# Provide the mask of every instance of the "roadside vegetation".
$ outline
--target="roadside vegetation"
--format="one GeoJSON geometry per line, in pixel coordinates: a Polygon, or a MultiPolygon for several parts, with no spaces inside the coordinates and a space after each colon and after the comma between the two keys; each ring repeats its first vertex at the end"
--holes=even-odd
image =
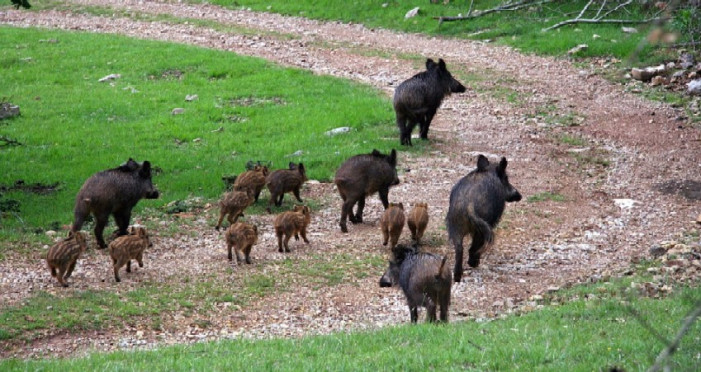
{"type": "MultiPolygon", "coordinates": [[[[698,303],[698,289],[678,286],[672,295],[654,299],[642,295],[634,283],[649,280],[643,272],[639,275],[553,292],[512,314],[495,319],[481,319],[452,323],[448,326],[425,324],[390,327],[370,332],[339,333],[326,336],[310,336],[299,339],[235,340],[166,347],[150,351],[95,353],[83,358],[24,361],[16,360],[0,361],[2,371],[39,370],[146,370],[161,371],[220,370],[277,370],[281,371],[314,370],[514,370],[558,370],[577,371],[608,370],[615,367],[628,371],[642,371],[654,364],[656,356],[675,336],[685,315],[698,303]]],[[[681,340],[681,345],[668,363],[671,370],[692,371],[700,367],[701,323],[696,322],[681,340]]]]}

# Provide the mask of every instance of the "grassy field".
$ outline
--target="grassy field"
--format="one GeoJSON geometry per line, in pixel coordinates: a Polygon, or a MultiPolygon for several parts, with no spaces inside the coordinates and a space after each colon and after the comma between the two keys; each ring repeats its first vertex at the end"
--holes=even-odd
{"type": "MultiPolygon", "coordinates": [[[[29,361],[9,360],[0,361],[0,369],[4,371],[39,370],[45,371],[74,370],[97,370],[112,371],[135,370],[170,371],[211,370],[267,370],[288,371],[311,370],[456,370],[590,371],[605,370],[615,366],[630,371],[643,371],[653,364],[657,355],[675,335],[681,326],[683,318],[699,300],[698,289],[680,288],[671,296],[660,299],[640,298],[632,283],[646,278],[635,276],[627,279],[574,288],[549,295],[541,302],[547,306],[542,309],[487,321],[457,322],[447,326],[425,324],[391,327],[372,332],[339,333],[327,336],[311,336],[298,339],[236,340],[167,347],[151,351],[94,353],[85,358],[29,361]]],[[[683,339],[669,366],[674,371],[694,371],[701,367],[701,323],[696,322],[683,339]]]]}
{"type": "MultiPolygon", "coordinates": [[[[557,2],[540,6],[531,7],[518,11],[495,13],[465,21],[439,23],[435,17],[466,15],[469,8],[469,1],[452,1],[445,5],[441,0],[434,4],[426,0],[388,1],[359,0],[355,1],[329,0],[307,0],[295,1],[273,0],[207,0],[208,3],[237,8],[243,8],[325,20],[337,20],[363,24],[369,27],[378,27],[410,32],[493,41],[499,44],[510,45],[523,51],[547,55],[560,56],[579,44],[587,44],[588,48],[580,53],[578,57],[605,56],[627,58],[635,54],[635,59],[640,58],[643,63],[654,63],[667,54],[666,50],[658,50],[649,45],[643,46],[638,55],[634,52],[645,38],[649,26],[635,25],[640,33],[625,33],[618,24],[581,24],[564,27],[544,33],[543,29],[575,16],[587,2],[582,0],[557,2]],[[405,20],[405,13],[416,7],[420,8],[419,15],[405,20]]],[[[637,6],[630,6],[631,12],[618,13],[622,18],[639,19],[649,18],[653,10],[644,10],[637,6]]],[[[501,0],[474,1],[474,10],[487,10],[505,2],[501,0]]],[[[188,0],[194,3],[201,3],[206,1],[188,0]]],[[[671,23],[670,29],[675,30],[671,23]]]]}
{"type": "Polygon", "coordinates": [[[71,223],[74,198],[82,183],[93,173],[117,166],[132,157],[139,161],[149,160],[157,170],[153,180],[162,193],[160,200],[139,202],[136,213],[144,207],[159,208],[172,201],[193,197],[216,198],[225,190],[222,176],[240,173],[248,160],[271,162],[273,169],[286,168],[289,161],[304,162],[310,179],[329,181],[342,161],[352,155],[377,149],[386,152],[398,145],[391,104],[386,96],[371,88],[336,78],[315,75],[306,71],[282,68],[259,59],[242,57],[229,53],[180,45],[134,40],[123,37],[0,27],[0,79],[3,83],[1,96],[21,107],[22,116],[1,122],[0,134],[22,145],[0,147],[0,185],[7,190],[1,197],[19,202],[19,213],[3,214],[0,236],[2,242],[23,240],[25,233],[37,233],[71,223]],[[324,132],[339,127],[353,128],[348,134],[329,137],[324,132]],[[98,80],[111,74],[121,74],[120,78],[104,82],[98,80]],[[176,116],[171,112],[178,107],[185,110],[176,116]],[[187,95],[198,95],[196,100],[186,101],[187,95]]]}

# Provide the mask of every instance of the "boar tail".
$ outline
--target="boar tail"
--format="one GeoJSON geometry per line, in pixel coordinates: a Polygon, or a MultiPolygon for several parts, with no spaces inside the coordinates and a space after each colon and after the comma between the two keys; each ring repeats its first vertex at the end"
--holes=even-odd
{"type": "Polygon", "coordinates": [[[473,240],[481,239],[485,245],[491,244],[493,240],[493,233],[492,229],[488,223],[481,218],[476,214],[474,209],[474,205],[470,204],[468,207],[467,217],[471,225],[474,229],[474,235],[473,240]]]}
{"type": "Polygon", "coordinates": [[[435,277],[437,281],[438,280],[439,280],[443,271],[445,264],[447,260],[447,256],[444,256],[442,260],[441,264],[437,273],[435,277]]]}

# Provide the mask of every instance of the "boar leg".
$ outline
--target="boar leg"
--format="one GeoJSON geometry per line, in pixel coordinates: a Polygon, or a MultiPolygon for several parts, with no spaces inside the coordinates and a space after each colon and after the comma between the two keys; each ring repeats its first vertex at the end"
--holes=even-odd
{"type": "Polygon", "coordinates": [[[58,267],[58,272],[57,279],[60,285],[64,287],[68,287],[68,285],[64,280],[65,267],[61,266],[58,267]]]}
{"type": "Polygon", "coordinates": [[[387,229],[383,228],[382,229],[382,237],[383,235],[382,245],[385,246],[387,245],[389,238],[389,232],[387,229]]]}
{"type": "Polygon", "coordinates": [[[49,265],[50,270],[51,274],[52,277],[56,277],[57,276],[56,269],[54,266],[49,265]]]}
{"type": "Polygon", "coordinates": [[[283,234],[282,232],[278,232],[277,234],[278,242],[278,252],[283,252],[283,246],[282,244],[283,234]]]}
{"type": "Polygon", "coordinates": [[[233,259],[232,250],[232,244],[227,242],[228,256],[228,260],[232,261],[231,260],[233,259]]]}
{"type": "Polygon", "coordinates": [[[114,275],[115,279],[116,282],[120,282],[121,280],[118,274],[118,272],[121,266],[117,261],[113,266],[114,275]]]}
{"type": "MultiPolygon", "coordinates": [[[[306,228],[302,228],[300,232],[301,237],[302,235],[303,241],[307,244],[309,244],[309,240],[307,239],[306,232],[306,228]]],[[[296,234],[295,235],[296,237],[296,234]]]]}
{"type": "Polygon", "coordinates": [[[418,307],[409,305],[410,315],[411,323],[417,323],[418,319],[418,307]]]}
{"type": "Polygon", "coordinates": [[[355,218],[353,215],[352,210],[355,200],[348,199],[344,201],[342,206],[341,219],[339,224],[341,228],[342,232],[346,233],[348,232],[346,222],[348,218],[353,222],[355,218]]]}
{"type": "Polygon", "coordinates": [[[302,203],[303,201],[300,196],[300,190],[299,188],[295,188],[297,189],[293,190],[294,195],[299,202],[302,203]]]}
{"type": "Polygon", "coordinates": [[[440,321],[443,322],[448,322],[448,311],[450,300],[450,294],[449,290],[447,291],[443,291],[448,293],[441,293],[439,298],[440,314],[440,321]]]}
{"type": "Polygon", "coordinates": [[[102,213],[95,216],[95,223],[94,232],[99,248],[102,249],[106,248],[107,246],[105,243],[103,236],[104,229],[108,221],[109,213],[102,213]]]}
{"type": "Polygon", "coordinates": [[[420,124],[420,138],[425,140],[426,138],[427,140],[427,134],[432,120],[436,112],[436,110],[429,110],[426,115],[424,119],[420,124]]]}
{"type": "Polygon", "coordinates": [[[127,267],[126,266],[126,270],[129,274],[131,271],[131,259],[129,259],[130,260],[127,260],[126,265],[127,267]]]}
{"type": "Polygon", "coordinates": [[[252,246],[251,244],[250,244],[246,246],[244,250],[245,261],[247,264],[251,264],[250,254],[252,246]]]}
{"type": "Polygon", "coordinates": [[[425,303],[425,307],[427,311],[427,313],[426,317],[428,322],[432,323],[436,321],[436,303],[430,298],[426,298],[425,303]]]}
{"type": "Polygon", "coordinates": [[[463,263],[463,240],[464,236],[456,239],[454,243],[455,247],[455,255],[454,278],[454,282],[459,283],[461,280],[463,272],[462,261],[463,263]]]}
{"type": "MultiPolygon", "coordinates": [[[[357,204],[357,208],[355,216],[355,222],[351,219],[352,224],[353,223],[362,223],[363,221],[363,214],[365,203],[365,196],[363,195],[358,199],[357,204]]],[[[352,209],[351,207],[351,211],[352,213],[352,209]]]]}
{"type": "Polygon", "coordinates": [[[220,214],[217,225],[215,226],[215,230],[219,231],[222,222],[224,218],[227,214],[225,210],[223,208],[220,210],[220,214]]]}
{"type": "Polygon", "coordinates": [[[117,235],[120,236],[126,235],[129,233],[127,232],[131,216],[131,210],[123,210],[121,211],[114,212],[115,223],[116,223],[118,227],[118,231],[117,235]]]}
{"type": "Polygon", "coordinates": [[[76,259],[72,261],[68,267],[68,268],[64,277],[66,279],[70,278],[75,267],[77,262],[77,257],[76,259]]]}
{"type": "Polygon", "coordinates": [[[284,240],[284,244],[285,252],[291,252],[288,245],[289,241],[292,236],[292,234],[285,234],[284,240]]]}
{"type": "Polygon", "coordinates": [[[383,205],[384,209],[387,209],[389,206],[388,195],[389,191],[389,187],[385,187],[387,188],[383,188],[378,191],[379,196],[383,205]]]}
{"type": "Polygon", "coordinates": [[[139,267],[144,267],[142,259],[143,257],[143,252],[142,252],[137,255],[136,259],[138,263],[139,267]]]}

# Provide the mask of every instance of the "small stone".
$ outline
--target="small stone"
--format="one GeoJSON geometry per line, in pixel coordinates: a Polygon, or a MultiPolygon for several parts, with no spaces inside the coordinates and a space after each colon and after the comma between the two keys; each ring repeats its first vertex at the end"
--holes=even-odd
{"type": "Polygon", "coordinates": [[[556,292],[560,290],[560,287],[556,286],[551,286],[547,288],[547,292],[549,293],[556,292]]]}
{"type": "Polygon", "coordinates": [[[418,15],[420,9],[419,7],[415,7],[407,12],[405,15],[405,19],[408,19],[414,17],[418,15]]]}
{"type": "Polygon", "coordinates": [[[651,86],[657,86],[664,85],[668,84],[668,81],[666,77],[657,75],[659,76],[654,76],[651,80],[651,86]]]}
{"type": "Polygon", "coordinates": [[[695,222],[698,224],[701,224],[701,214],[699,214],[695,222]]]}
{"type": "Polygon", "coordinates": [[[639,31],[636,28],[632,27],[623,27],[621,28],[622,32],[627,33],[636,33],[639,31]]]}
{"type": "Polygon", "coordinates": [[[119,74],[110,74],[98,80],[98,82],[104,82],[121,78],[121,75],[119,74]]]}
{"type": "Polygon", "coordinates": [[[198,99],[198,95],[194,94],[195,95],[186,95],[185,100],[188,102],[194,101],[198,99]]]}
{"type": "Polygon", "coordinates": [[[701,79],[696,79],[698,80],[693,80],[688,83],[687,84],[687,92],[692,95],[701,95],[701,79]]]}
{"type": "Polygon", "coordinates": [[[173,114],[171,115],[176,115],[183,114],[185,110],[183,109],[185,108],[174,108],[171,113],[173,114]]]}
{"type": "Polygon", "coordinates": [[[586,44],[579,44],[568,51],[567,54],[571,56],[576,54],[584,50],[588,49],[588,45],[586,44]]]}

